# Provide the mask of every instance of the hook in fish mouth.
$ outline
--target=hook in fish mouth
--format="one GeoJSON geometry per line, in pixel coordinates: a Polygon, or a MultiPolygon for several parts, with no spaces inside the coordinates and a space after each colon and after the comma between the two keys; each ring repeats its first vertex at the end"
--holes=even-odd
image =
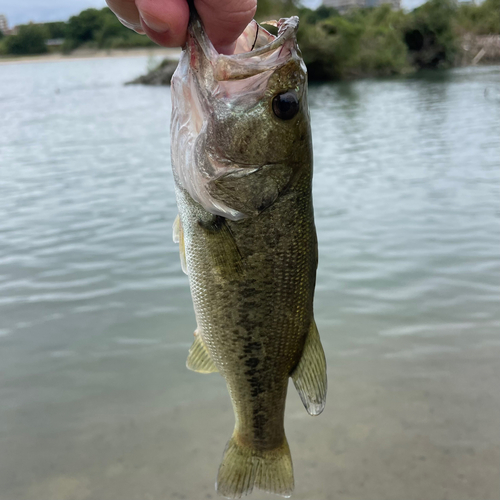
{"type": "MultiPolygon", "coordinates": [[[[236,80],[250,77],[269,70],[274,70],[283,65],[290,59],[297,48],[296,43],[296,35],[299,23],[299,17],[283,18],[278,21],[268,21],[264,24],[275,25],[278,29],[277,37],[271,34],[254,20],[249,23],[247,27],[237,40],[234,53],[230,55],[221,54],[216,50],[206,34],[201,19],[193,12],[188,31],[188,43],[191,49],[191,54],[205,58],[213,68],[213,76],[216,81],[236,80]]],[[[191,57],[191,65],[194,66],[197,62],[197,57],[191,57]]]]}

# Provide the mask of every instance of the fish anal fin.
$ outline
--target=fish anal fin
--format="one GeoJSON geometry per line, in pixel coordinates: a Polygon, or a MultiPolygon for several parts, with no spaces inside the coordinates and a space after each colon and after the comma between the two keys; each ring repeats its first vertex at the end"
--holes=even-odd
{"type": "Polygon", "coordinates": [[[187,275],[188,274],[187,267],[185,251],[184,236],[183,230],[179,214],[174,221],[173,228],[173,239],[174,243],[179,243],[179,251],[182,271],[187,275]]]}
{"type": "Polygon", "coordinates": [[[310,415],[319,415],[325,407],[327,387],[326,361],[324,352],[315,322],[312,320],[310,329],[305,344],[302,356],[297,366],[291,374],[292,379],[302,401],[306,409],[310,415]]]}
{"type": "Polygon", "coordinates": [[[189,351],[189,352],[186,364],[187,368],[193,371],[204,374],[213,373],[218,371],[203,340],[199,334],[195,331],[195,339],[189,351]]]}
{"type": "Polygon", "coordinates": [[[253,448],[239,442],[236,431],[227,444],[222,462],[219,469],[216,486],[217,492],[224,497],[232,499],[238,499],[251,493],[254,487],[261,490],[286,497],[290,497],[294,487],[293,469],[289,447],[285,437],[281,446],[268,450],[262,450],[253,448]]]}

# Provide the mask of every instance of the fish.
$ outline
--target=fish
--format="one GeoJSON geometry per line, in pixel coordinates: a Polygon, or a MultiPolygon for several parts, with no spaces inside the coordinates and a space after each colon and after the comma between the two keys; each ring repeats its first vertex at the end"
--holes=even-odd
{"type": "Polygon", "coordinates": [[[187,361],[187,368],[203,374],[218,372],[225,379],[235,415],[234,431],[226,446],[217,476],[216,489],[224,497],[235,499],[251,493],[254,488],[289,498],[294,488],[292,460],[284,429],[285,400],[290,376],[308,413],[317,416],[324,410],[327,388],[326,361],[313,314],[313,303],[318,257],[312,198],[312,142],[307,96],[307,71],[296,42],[298,18],[294,17],[273,21],[278,35],[273,35],[253,20],[238,39],[233,55],[218,54],[206,34],[201,21],[192,11],[187,41],[172,79],[171,158],[179,214],[174,223],[173,236],[179,247],[182,268],[189,278],[197,325],[187,361]]]}

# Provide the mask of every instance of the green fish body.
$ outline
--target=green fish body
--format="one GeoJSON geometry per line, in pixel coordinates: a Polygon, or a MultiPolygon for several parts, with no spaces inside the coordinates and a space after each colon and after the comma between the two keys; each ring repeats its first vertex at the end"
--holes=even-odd
{"type": "Polygon", "coordinates": [[[295,42],[297,18],[279,21],[279,36],[273,37],[253,21],[239,40],[235,56],[220,56],[214,50],[197,19],[190,23],[188,43],[173,79],[172,157],[179,215],[174,225],[174,239],[179,243],[183,269],[188,273],[198,327],[187,363],[190,369],[203,373],[219,372],[225,379],[232,401],[236,423],[219,470],[217,485],[218,492],[229,498],[239,498],[256,488],[289,497],[293,489],[293,468],[284,429],[284,416],[288,377],[292,378],[306,408],[311,415],[318,415],[324,408],[326,393],[326,362],[313,316],[313,301],[317,263],[317,244],[312,201],[312,150],[307,98],[306,72],[295,42]]]}

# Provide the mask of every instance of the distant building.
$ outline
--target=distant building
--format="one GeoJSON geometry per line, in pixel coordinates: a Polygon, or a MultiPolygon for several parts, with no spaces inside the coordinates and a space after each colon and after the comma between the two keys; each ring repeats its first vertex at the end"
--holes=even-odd
{"type": "Polygon", "coordinates": [[[357,8],[375,7],[382,4],[390,4],[393,10],[399,10],[401,6],[401,0],[323,0],[323,5],[337,9],[341,14],[349,10],[357,8]]]}
{"type": "Polygon", "coordinates": [[[2,14],[0,14],[0,30],[3,34],[7,34],[9,33],[8,22],[6,16],[2,14]]]}
{"type": "Polygon", "coordinates": [[[47,46],[54,47],[58,47],[63,45],[64,41],[64,39],[60,38],[56,39],[50,39],[45,42],[47,46]]]}

